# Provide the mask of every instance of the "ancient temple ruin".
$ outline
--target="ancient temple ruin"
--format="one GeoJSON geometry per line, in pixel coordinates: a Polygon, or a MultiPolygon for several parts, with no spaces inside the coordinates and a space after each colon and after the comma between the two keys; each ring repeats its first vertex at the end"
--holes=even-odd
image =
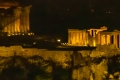
{"type": "Polygon", "coordinates": [[[0,2],[0,30],[1,34],[6,33],[6,35],[10,36],[13,35],[27,35],[25,34],[29,35],[34,34],[30,32],[29,19],[29,15],[31,6],[22,6],[18,4],[20,3],[14,3],[4,2],[0,2]]]}
{"type": "Polygon", "coordinates": [[[77,46],[89,46],[87,45],[91,46],[104,45],[114,44],[116,47],[116,48],[120,48],[120,31],[116,30],[115,30],[112,32],[107,31],[107,27],[104,26],[99,29],[96,29],[92,28],[88,30],[84,30],[74,29],[68,29],[68,45],[77,46]]]}

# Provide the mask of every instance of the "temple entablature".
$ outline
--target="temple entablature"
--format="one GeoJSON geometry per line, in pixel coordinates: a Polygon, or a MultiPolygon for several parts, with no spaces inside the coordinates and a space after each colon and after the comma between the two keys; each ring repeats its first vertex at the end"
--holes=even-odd
{"type": "Polygon", "coordinates": [[[19,5],[19,3],[17,2],[0,2],[0,8],[8,9],[9,8],[14,7],[18,7],[19,5]]]}

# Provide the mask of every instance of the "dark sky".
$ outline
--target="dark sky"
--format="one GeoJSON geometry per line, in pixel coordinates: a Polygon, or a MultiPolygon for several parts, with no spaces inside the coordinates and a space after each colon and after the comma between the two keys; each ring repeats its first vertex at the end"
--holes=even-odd
{"type": "MultiPolygon", "coordinates": [[[[20,2],[22,4],[32,4],[32,6],[30,15],[30,19],[31,25],[30,23],[31,29],[31,30],[38,34],[65,34],[64,32],[69,28],[77,28],[82,29],[87,28],[85,29],[92,28],[98,28],[102,26],[106,26],[110,29],[116,29],[114,28],[120,29],[120,0],[20,0],[17,2],[20,2]]],[[[18,0],[14,0],[15,1],[17,1],[18,0]]]]}

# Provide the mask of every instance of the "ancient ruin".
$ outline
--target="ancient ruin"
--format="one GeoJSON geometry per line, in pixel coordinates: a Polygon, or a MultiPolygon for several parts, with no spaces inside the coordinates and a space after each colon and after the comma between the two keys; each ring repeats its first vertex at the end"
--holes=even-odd
{"type": "Polygon", "coordinates": [[[107,31],[107,27],[104,26],[99,29],[95,29],[93,28],[92,30],[92,28],[88,30],[84,30],[74,29],[68,29],[68,45],[77,46],[89,46],[87,45],[91,46],[104,45],[114,44],[116,47],[116,48],[120,48],[120,31],[116,30],[112,31],[114,32],[109,32],[107,31]]]}
{"type": "Polygon", "coordinates": [[[24,34],[30,35],[34,33],[30,33],[29,17],[29,15],[31,6],[22,6],[18,4],[20,3],[14,3],[4,2],[0,2],[0,23],[1,35],[5,34],[9,36],[14,35],[26,35],[24,34]]]}

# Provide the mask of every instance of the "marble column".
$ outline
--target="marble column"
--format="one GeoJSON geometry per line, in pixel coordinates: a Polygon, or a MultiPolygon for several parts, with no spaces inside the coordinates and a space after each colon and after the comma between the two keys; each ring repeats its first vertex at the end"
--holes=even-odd
{"type": "Polygon", "coordinates": [[[80,37],[81,47],[83,44],[82,37],[83,39],[83,33],[81,31],[80,37]]]}
{"type": "Polygon", "coordinates": [[[72,45],[73,43],[73,32],[71,32],[71,38],[70,36],[71,42],[72,45]]]}
{"type": "Polygon", "coordinates": [[[18,9],[14,9],[14,13],[15,21],[15,33],[18,34],[16,33],[20,32],[20,17],[21,11],[21,7],[16,8],[18,9]]]}
{"type": "Polygon", "coordinates": [[[118,39],[117,35],[118,37],[118,33],[115,38],[116,38],[116,48],[118,48],[118,40],[117,37],[118,39]]]}
{"type": "Polygon", "coordinates": [[[78,46],[79,43],[79,32],[77,32],[77,37],[76,42],[78,46]]]}
{"type": "Polygon", "coordinates": [[[107,46],[107,35],[105,33],[105,43],[107,46]]]}
{"type": "Polygon", "coordinates": [[[70,44],[70,32],[68,30],[68,44],[70,44]]]}
{"type": "Polygon", "coordinates": [[[107,44],[106,42],[107,45],[110,44],[110,35],[107,35],[107,44]]]}
{"type": "Polygon", "coordinates": [[[10,34],[14,35],[15,29],[14,31],[15,26],[14,21],[14,17],[12,15],[11,19],[12,23],[11,24],[11,30],[12,28],[11,32],[13,33],[10,34]]]}
{"type": "Polygon", "coordinates": [[[101,35],[101,45],[104,45],[105,43],[105,35],[101,35]]]}
{"type": "Polygon", "coordinates": [[[20,22],[21,26],[20,24],[20,31],[22,35],[25,31],[24,29],[25,25],[24,14],[24,10],[22,10],[20,17],[20,22]]]}
{"type": "Polygon", "coordinates": [[[74,43],[74,32],[72,32],[72,46],[74,43]]]}
{"type": "Polygon", "coordinates": [[[81,45],[79,43],[80,41],[79,36],[80,38],[79,34],[80,35],[78,30],[78,45],[81,45]]]}
{"type": "Polygon", "coordinates": [[[79,45],[81,45],[81,39],[80,41],[81,37],[81,33],[79,31],[79,45]]]}
{"type": "Polygon", "coordinates": [[[7,19],[7,25],[8,31],[8,35],[10,35],[11,31],[11,30],[10,27],[11,29],[10,24],[11,24],[10,21],[10,16],[8,16],[7,19]]]}
{"type": "Polygon", "coordinates": [[[100,37],[101,41],[100,39],[101,42],[100,42],[102,46],[103,41],[102,43],[102,35],[100,35],[101,39],[100,37]]]}
{"type": "Polygon", "coordinates": [[[87,33],[85,31],[85,46],[87,46],[87,33]]]}
{"type": "Polygon", "coordinates": [[[7,32],[8,30],[8,28],[6,24],[7,22],[7,18],[4,18],[3,22],[4,32],[7,32]]]}
{"type": "Polygon", "coordinates": [[[75,44],[77,44],[77,32],[75,32],[75,44]]]}
{"type": "Polygon", "coordinates": [[[26,32],[30,31],[29,20],[29,15],[31,6],[28,6],[24,8],[25,14],[24,12],[26,23],[26,27],[25,25],[26,32]]]}
{"type": "Polygon", "coordinates": [[[116,35],[114,33],[113,37],[114,35],[114,44],[116,47],[116,35]]]}
{"type": "Polygon", "coordinates": [[[88,32],[86,32],[86,47],[89,43],[88,32]]]}
{"type": "Polygon", "coordinates": [[[100,38],[100,31],[98,34],[97,44],[100,44],[101,39],[100,38]]]}
{"type": "Polygon", "coordinates": [[[85,44],[86,38],[85,33],[84,31],[83,33],[83,37],[82,42],[83,40],[83,47],[85,44]]]}

